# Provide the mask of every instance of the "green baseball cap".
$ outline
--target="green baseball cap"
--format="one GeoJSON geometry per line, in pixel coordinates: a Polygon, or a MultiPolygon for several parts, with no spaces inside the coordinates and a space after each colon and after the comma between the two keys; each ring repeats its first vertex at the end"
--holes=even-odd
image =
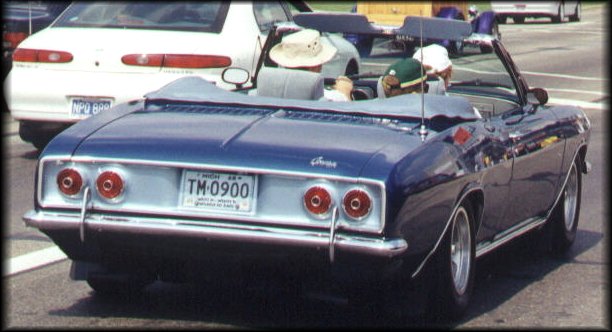
{"type": "Polygon", "coordinates": [[[426,70],[418,60],[411,58],[407,58],[398,61],[389,66],[385,72],[385,75],[395,76],[399,80],[401,89],[403,88],[417,84],[421,83],[427,79],[426,70]]]}

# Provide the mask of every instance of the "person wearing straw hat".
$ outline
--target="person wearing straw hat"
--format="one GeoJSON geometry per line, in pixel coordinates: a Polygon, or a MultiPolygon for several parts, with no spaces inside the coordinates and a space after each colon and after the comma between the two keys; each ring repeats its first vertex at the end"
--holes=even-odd
{"type": "MultiPolygon", "coordinates": [[[[337,51],[335,47],[328,43],[322,43],[319,31],[309,29],[305,29],[283,37],[282,41],[271,49],[269,55],[272,60],[282,67],[300,70],[305,70],[317,73],[321,72],[322,66],[333,58],[337,51]]],[[[339,101],[351,101],[352,80],[345,76],[339,76],[333,89],[324,89],[324,100],[339,101]]]]}
{"type": "Polygon", "coordinates": [[[427,69],[429,88],[429,93],[435,94],[446,95],[446,91],[449,85],[452,72],[452,63],[449,58],[447,49],[445,47],[435,44],[430,45],[419,49],[413,54],[413,58],[422,62],[423,66],[427,69]]]}
{"type": "Polygon", "coordinates": [[[404,94],[427,92],[428,90],[428,84],[425,82],[427,78],[426,70],[418,60],[411,58],[407,58],[398,61],[390,65],[386,70],[382,78],[381,83],[386,98],[404,94]]]}

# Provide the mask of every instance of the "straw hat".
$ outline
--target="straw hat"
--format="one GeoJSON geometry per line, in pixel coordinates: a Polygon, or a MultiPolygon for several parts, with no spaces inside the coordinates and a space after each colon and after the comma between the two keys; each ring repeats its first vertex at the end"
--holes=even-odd
{"type": "Polygon", "coordinates": [[[281,66],[288,68],[305,67],[314,67],[325,63],[332,59],[338,50],[331,45],[326,43],[322,43],[319,31],[309,29],[305,29],[284,37],[281,42],[273,47],[270,51],[270,58],[281,66]]]}

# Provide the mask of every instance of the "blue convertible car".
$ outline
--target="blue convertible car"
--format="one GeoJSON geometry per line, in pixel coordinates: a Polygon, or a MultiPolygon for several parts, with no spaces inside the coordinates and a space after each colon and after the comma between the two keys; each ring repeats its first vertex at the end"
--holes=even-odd
{"type": "Polygon", "coordinates": [[[498,40],[488,41],[495,52],[481,53],[478,44],[465,46],[463,54],[453,58],[453,75],[446,95],[412,94],[386,98],[379,94],[379,77],[395,56],[412,56],[394,42],[397,36],[419,43],[463,38],[470,33],[469,23],[407,16],[403,27],[385,31],[358,14],[297,14],[294,24],[280,24],[271,31],[256,73],[230,67],[223,78],[237,87],[230,92],[197,77],[182,78],[137,100],[117,106],[74,125],[55,138],[41,154],[36,173],[35,208],[24,216],[25,223],[47,234],[72,260],[71,278],[86,281],[99,293],[139,289],[154,281],[191,281],[195,271],[216,272],[242,265],[273,264],[296,272],[300,280],[329,280],[329,285],[352,289],[351,294],[380,288],[401,296],[403,288],[415,282],[426,281],[435,306],[444,317],[458,318],[468,305],[475,280],[476,259],[532,230],[542,229],[551,235],[551,249],[565,251],[574,240],[579,219],[582,177],[590,168],[586,158],[591,126],[583,111],[576,107],[548,105],[546,90],[530,87],[498,40]],[[278,68],[267,59],[268,51],[283,35],[305,27],[336,33],[365,33],[376,37],[370,58],[362,60],[366,69],[353,78],[353,102],[318,101],[317,89],[327,82],[315,74],[278,68]]]}

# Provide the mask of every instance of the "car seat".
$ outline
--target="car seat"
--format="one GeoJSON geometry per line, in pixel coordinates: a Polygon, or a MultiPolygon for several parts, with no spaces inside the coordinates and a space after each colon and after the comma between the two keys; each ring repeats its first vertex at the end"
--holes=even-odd
{"type": "Polygon", "coordinates": [[[257,95],[261,96],[307,100],[318,100],[323,97],[324,82],[324,78],[321,74],[302,70],[282,68],[264,67],[259,71],[257,79],[257,95]]]}

